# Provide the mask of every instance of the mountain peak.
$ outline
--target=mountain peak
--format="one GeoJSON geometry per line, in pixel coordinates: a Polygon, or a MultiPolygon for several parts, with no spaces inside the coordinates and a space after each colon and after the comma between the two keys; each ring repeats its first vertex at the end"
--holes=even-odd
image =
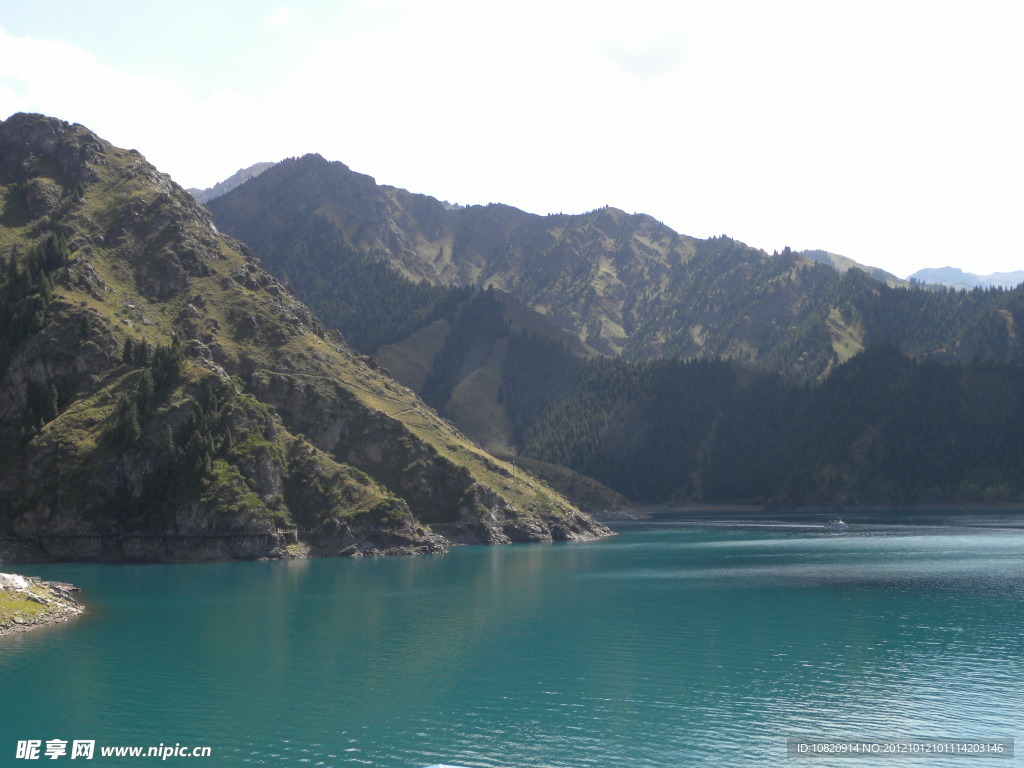
{"type": "Polygon", "coordinates": [[[58,175],[76,182],[87,180],[86,165],[98,161],[106,150],[105,143],[82,125],[69,123],[55,118],[33,113],[16,113],[0,123],[0,172],[22,181],[34,176],[58,175]]]}

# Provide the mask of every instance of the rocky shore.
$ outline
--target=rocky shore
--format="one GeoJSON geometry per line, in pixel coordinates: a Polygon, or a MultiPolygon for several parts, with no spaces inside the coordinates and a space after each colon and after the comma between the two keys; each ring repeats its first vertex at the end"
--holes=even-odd
{"type": "Polygon", "coordinates": [[[615,535],[605,524],[572,508],[561,510],[561,514],[527,516],[496,505],[485,513],[475,515],[463,508],[460,520],[426,525],[409,519],[384,523],[374,519],[329,519],[314,530],[273,529],[248,533],[189,535],[143,534],[118,534],[38,535],[28,539],[0,538],[0,564],[52,562],[136,562],[163,563],[222,562],[237,560],[267,560],[315,557],[360,557],[443,553],[459,545],[498,545],[521,543],[580,542],[615,535]]]}
{"type": "Polygon", "coordinates": [[[31,577],[25,577],[15,574],[0,573],[0,637],[66,621],[82,613],[84,609],[72,595],[78,589],[71,585],[44,581],[31,577]]]}

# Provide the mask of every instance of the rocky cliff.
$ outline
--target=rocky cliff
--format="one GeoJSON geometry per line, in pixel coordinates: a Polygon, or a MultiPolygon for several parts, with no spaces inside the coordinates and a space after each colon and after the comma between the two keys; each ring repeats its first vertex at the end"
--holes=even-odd
{"type": "Polygon", "coordinates": [[[0,470],[0,494],[10,502],[0,517],[0,532],[38,547],[44,557],[167,560],[201,557],[277,557],[308,550],[320,554],[439,551],[449,544],[582,539],[609,533],[538,481],[517,475],[478,449],[398,383],[345,346],[241,244],[219,233],[207,211],[136,152],[113,147],[80,126],[37,115],[15,115],[0,125],[0,442],[5,460],[0,470]]]}

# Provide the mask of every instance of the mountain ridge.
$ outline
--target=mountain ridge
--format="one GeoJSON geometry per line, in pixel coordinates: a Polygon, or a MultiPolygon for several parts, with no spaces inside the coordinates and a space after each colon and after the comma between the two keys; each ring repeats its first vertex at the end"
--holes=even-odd
{"type": "Polygon", "coordinates": [[[846,272],[852,269],[858,269],[874,279],[891,287],[909,287],[909,280],[902,279],[880,268],[867,266],[847,257],[820,249],[800,251],[800,254],[817,262],[832,266],[838,273],[846,272]]]}
{"type": "Polygon", "coordinates": [[[782,373],[798,381],[821,381],[839,364],[874,343],[893,343],[916,355],[953,359],[1007,355],[1006,359],[1024,359],[1015,293],[948,295],[909,286],[881,270],[869,275],[856,263],[823,251],[806,256],[789,250],[771,255],[724,236],[701,240],[678,233],[649,216],[607,207],[583,214],[538,216],[499,203],[455,208],[427,195],[376,184],[373,178],[315,154],[283,161],[265,174],[208,204],[220,228],[248,242],[275,269],[287,268],[299,254],[320,282],[332,279],[326,252],[344,253],[346,261],[391,268],[413,285],[495,287],[545,316],[597,352],[636,360],[663,357],[690,359],[724,357],[782,373]]]}

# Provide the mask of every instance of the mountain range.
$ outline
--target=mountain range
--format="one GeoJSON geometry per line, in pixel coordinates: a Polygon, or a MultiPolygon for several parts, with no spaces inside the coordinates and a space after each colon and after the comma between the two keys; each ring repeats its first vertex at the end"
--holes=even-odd
{"type": "Polygon", "coordinates": [[[925,284],[942,286],[957,289],[966,290],[989,287],[1014,288],[1024,282],[1024,269],[1010,272],[1000,272],[984,275],[965,272],[958,268],[948,266],[940,268],[929,268],[920,270],[911,275],[909,279],[925,284]]]}
{"type": "MultiPolygon", "coordinates": [[[[873,278],[891,287],[908,287],[912,281],[918,284],[941,286],[965,290],[981,287],[995,287],[1012,288],[1024,282],[1024,270],[1001,272],[984,275],[968,273],[956,267],[927,268],[919,270],[904,280],[880,268],[868,266],[842,255],[819,249],[799,251],[799,255],[832,267],[839,272],[845,272],[851,269],[858,269],[873,278]]],[[[271,162],[260,162],[238,171],[213,187],[205,189],[188,189],[203,204],[227,193],[276,164],[271,162]]],[[[458,209],[464,206],[445,206],[458,209]]]]}
{"type": "MultiPolygon", "coordinates": [[[[630,359],[723,357],[781,373],[797,381],[822,380],[841,363],[872,344],[892,343],[915,355],[940,359],[1021,359],[1024,353],[1018,332],[1020,293],[940,292],[892,286],[853,266],[841,272],[833,265],[791,251],[769,254],[724,236],[703,240],[680,234],[648,216],[605,207],[585,214],[536,216],[505,205],[454,207],[432,197],[382,185],[340,163],[310,155],[285,161],[208,204],[220,228],[251,245],[272,270],[293,270],[287,278],[302,279],[294,268],[303,261],[303,272],[318,271],[311,259],[337,264],[340,253],[351,269],[370,270],[382,264],[411,283],[443,288],[460,287],[495,288],[542,315],[596,352],[630,359]]],[[[371,354],[383,339],[365,339],[343,327],[353,344],[371,354]]]]}
{"type": "Polygon", "coordinates": [[[650,217],[608,207],[578,215],[535,216],[504,205],[462,207],[384,185],[316,155],[287,160],[233,180],[204,207],[135,151],[116,148],[82,127],[39,115],[14,115],[0,125],[0,492],[10,501],[0,515],[0,538],[29,557],[162,560],[439,551],[450,544],[587,539],[610,533],[572,503],[599,509],[633,500],[777,505],[1024,500],[1023,289],[927,290],[823,252],[768,254],[724,236],[704,240],[679,234],[650,217]]]}
{"type": "Polygon", "coordinates": [[[1022,492],[1021,476],[1005,458],[1020,455],[1018,378],[1024,298],[1020,290],[927,290],[824,252],[767,254],[726,237],[699,240],[676,233],[649,217],[606,208],[580,215],[535,216],[504,205],[460,207],[391,187],[312,154],[283,162],[208,204],[220,229],[241,238],[329,324],[496,455],[522,455],[581,472],[634,499],[776,503],[780,504],[1008,499],[1022,492]],[[990,420],[995,408],[1003,409],[1003,421],[990,420]]]}

